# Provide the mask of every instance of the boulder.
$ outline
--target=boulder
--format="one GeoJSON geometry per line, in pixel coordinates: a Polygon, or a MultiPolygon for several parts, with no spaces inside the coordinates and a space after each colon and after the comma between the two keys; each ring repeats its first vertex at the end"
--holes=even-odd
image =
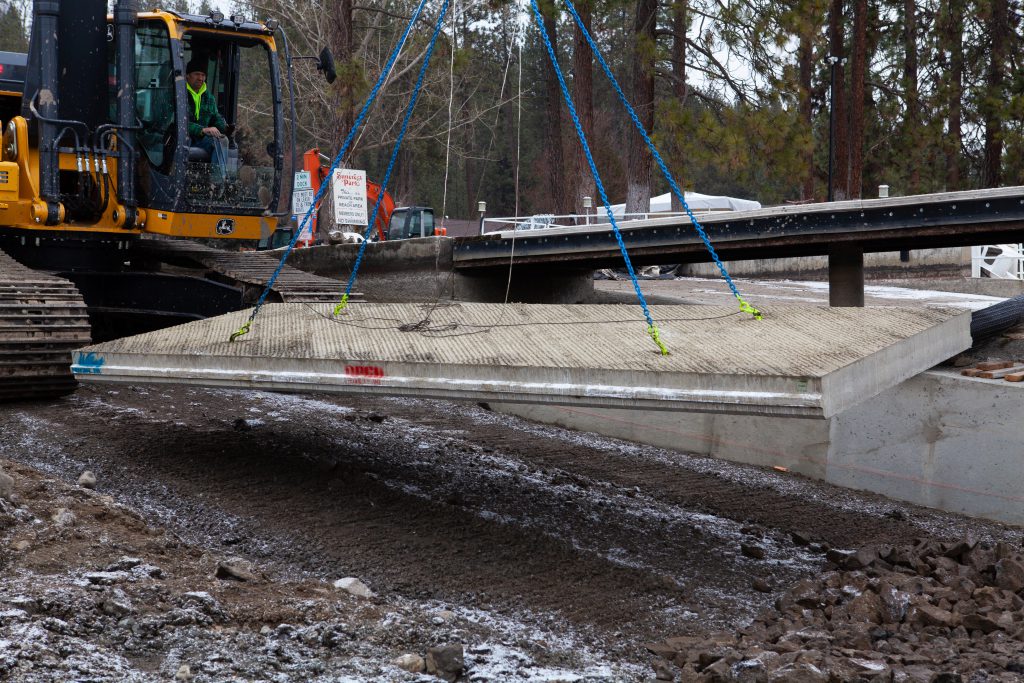
{"type": "Polygon", "coordinates": [[[451,683],[457,680],[465,668],[464,648],[461,644],[433,647],[428,650],[425,662],[426,672],[451,683]]]}
{"type": "Polygon", "coordinates": [[[972,631],[978,630],[986,634],[1002,629],[1001,624],[994,620],[985,616],[976,613],[964,616],[962,623],[965,629],[972,631]]]}
{"type": "Polygon", "coordinates": [[[813,664],[807,663],[791,663],[781,667],[770,674],[767,679],[771,683],[827,683],[830,679],[829,675],[813,664]]]}
{"type": "Polygon", "coordinates": [[[12,503],[16,502],[15,485],[14,478],[0,469],[0,498],[12,503]]]}
{"type": "Polygon", "coordinates": [[[426,663],[423,657],[416,654],[408,653],[400,656],[392,660],[392,664],[397,667],[411,673],[423,673],[426,669],[426,663]]]}
{"type": "Polygon", "coordinates": [[[80,475],[77,481],[78,485],[83,488],[92,490],[96,488],[97,479],[94,473],[89,470],[85,470],[80,475]]]}
{"type": "Polygon", "coordinates": [[[233,580],[245,582],[255,581],[257,577],[253,574],[252,564],[242,558],[235,557],[223,560],[218,563],[215,573],[215,578],[226,580],[233,580]]]}
{"type": "Polygon", "coordinates": [[[65,508],[58,508],[51,516],[51,520],[58,528],[66,528],[74,526],[77,520],[73,512],[65,508]]]}
{"type": "Polygon", "coordinates": [[[959,620],[958,616],[947,610],[924,603],[919,603],[912,606],[908,612],[907,621],[913,623],[918,623],[925,626],[937,626],[945,628],[953,628],[959,624],[959,620]]]}
{"type": "Polygon", "coordinates": [[[751,544],[741,544],[741,554],[747,557],[760,560],[765,558],[766,554],[765,550],[759,546],[751,544]]]}
{"type": "Polygon", "coordinates": [[[1002,558],[995,565],[996,585],[1000,588],[1011,592],[1012,593],[1017,593],[1024,589],[1024,565],[1018,559],[1012,558],[1002,558]]]}
{"type": "Polygon", "coordinates": [[[336,580],[333,584],[335,588],[342,590],[354,596],[364,598],[373,598],[374,594],[369,587],[356,577],[348,577],[336,580]]]}

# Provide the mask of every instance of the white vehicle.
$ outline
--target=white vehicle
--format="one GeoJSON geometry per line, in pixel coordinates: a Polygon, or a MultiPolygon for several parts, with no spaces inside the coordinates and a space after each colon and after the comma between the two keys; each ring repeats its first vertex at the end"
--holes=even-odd
{"type": "Polygon", "coordinates": [[[328,239],[331,244],[358,244],[365,241],[364,236],[358,232],[338,230],[333,230],[329,232],[328,239]]]}
{"type": "Polygon", "coordinates": [[[552,214],[537,214],[525,219],[523,222],[516,225],[516,230],[534,230],[548,228],[554,226],[555,216],[552,214]]]}

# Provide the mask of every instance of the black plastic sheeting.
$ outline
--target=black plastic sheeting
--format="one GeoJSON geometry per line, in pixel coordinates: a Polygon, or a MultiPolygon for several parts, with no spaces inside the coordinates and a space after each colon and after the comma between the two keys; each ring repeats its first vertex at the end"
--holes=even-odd
{"type": "Polygon", "coordinates": [[[971,334],[975,343],[997,334],[1018,324],[1024,320],[1024,295],[1020,295],[981,310],[975,311],[972,316],[971,327],[971,334]]]}

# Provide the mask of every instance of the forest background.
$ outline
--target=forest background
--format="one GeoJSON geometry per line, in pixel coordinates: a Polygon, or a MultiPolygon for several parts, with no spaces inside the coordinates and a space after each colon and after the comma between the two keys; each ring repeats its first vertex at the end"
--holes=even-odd
{"type": "MultiPolygon", "coordinates": [[[[688,190],[756,199],[767,205],[822,200],[828,196],[829,152],[833,152],[834,199],[874,196],[880,183],[897,195],[1024,184],[1024,77],[1021,0],[575,0],[578,11],[680,184],[688,190]]],[[[473,219],[479,199],[487,201],[489,215],[583,212],[583,197],[597,194],[528,2],[453,0],[390,187],[400,204],[432,205],[438,214],[473,219]]],[[[259,19],[277,18],[287,32],[293,55],[312,55],[329,45],[337,62],[339,78],[328,86],[311,61],[295,61],[299,150],[315,147],[334,156],[416,5],[410,0],[251,0],[218,3],[167,0],[163,7],[206,13],[215,8],[259,19]]],[[[562,1],[538,0],[603,181],[613,202],[627,201],[630,211],[645,211],[647,199],[668,189],[562,1]]],[[[430,0],[346,163],[379,180],[384,174],[441,2],[430,0]]],[[[0,0],[0,50],[26,50],[30,0],[0,0]]]]}

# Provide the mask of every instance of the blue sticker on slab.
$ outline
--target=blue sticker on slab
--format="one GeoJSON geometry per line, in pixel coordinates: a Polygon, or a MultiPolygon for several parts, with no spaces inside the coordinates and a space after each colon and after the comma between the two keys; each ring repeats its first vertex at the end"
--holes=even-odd
{"type": "Polygon", "coordinates": [[[72,371],[77,374],[101,374],[105,359],[97,354],[91,353],[81,353],[77,355],[77,359],[72,367],[72,371]]]}

